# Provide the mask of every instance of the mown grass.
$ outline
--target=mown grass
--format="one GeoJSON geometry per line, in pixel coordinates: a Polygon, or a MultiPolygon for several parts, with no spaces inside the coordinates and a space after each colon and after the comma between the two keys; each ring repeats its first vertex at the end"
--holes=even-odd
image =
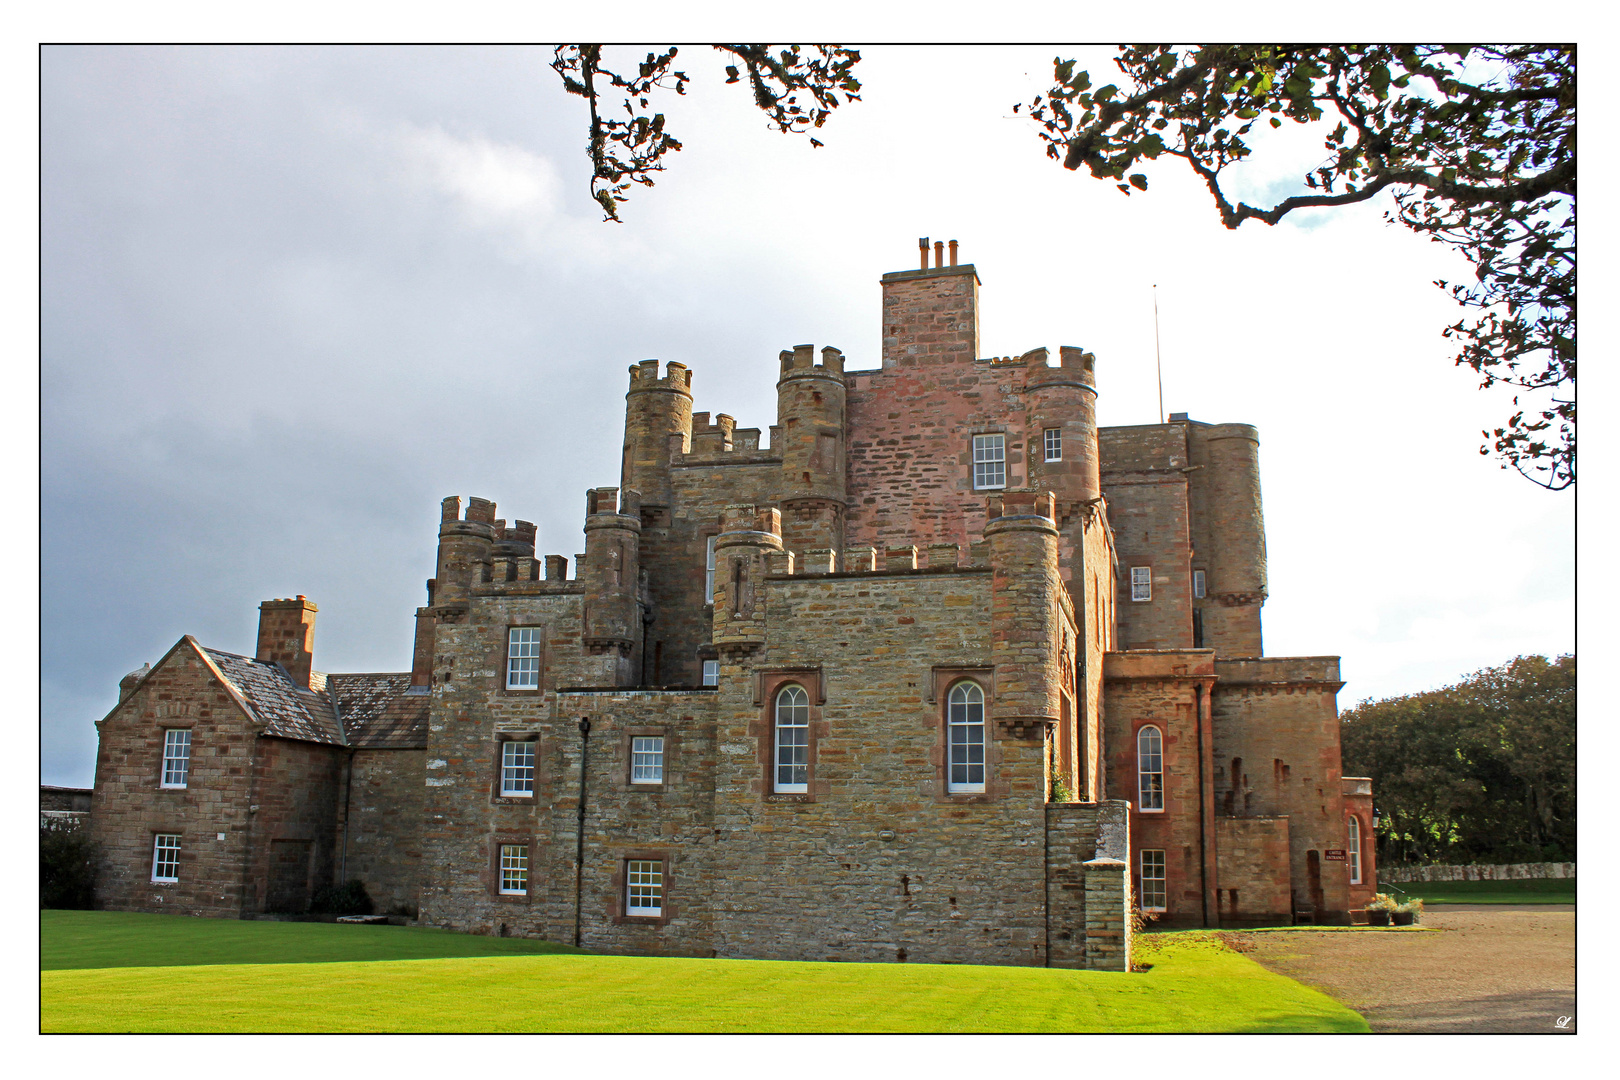
{"type": "Polygon", "coordinates": [[[184,938],[193,933],[211,956],[228,935],[209,924],[271,930],[252,942],[256,955],[311,956],[361,943],[370,959],[92,968],[88,962],[129,949],[93,923],[111,913],[47,913],[42,919],[42,940],[57,966],[41,974],[41,1029],[50,1032],[1367,1032],[1359,1014],[1228,949],[1206,932],[1158,934],[1143,938],[1139,958],[1154,966],[1142,974],[963,965],[851,964],[599,956],[544,949],[541,943],[421,933],[389,938],[390,949],[460,938],[467,953],[435,959],[379,959],[380,946],[348,931],[398,928],[171,919],[175,925],[161,928],[172,962],[191,955],[184,938]],[[509,946],[539,946],[530,955],[515,955],[509,946]],[[481,946],[506,955],[467,955],[481,946]],[[282,949],[276,931],[294,931],[282,949]],[[66,931],[79,943],[52,941],[66,931]]]}
{"type": "Polygon", "coordinates": [[[573,948],[531,939],[489,937],[455,933],[437,929],[381,925],[227,920],[138,913],[46,910],[41,912],[40,961],[41,970],[245,964],[293,964],[480,957],[500,955],[576,952],[573,948]]]}
{"type": "Polygon", "coordinates": [[[1416,896],[1423,899],[1426,905],[1459,903],[1480,904],[1574,904],[1576,900],[1576,879],[1523,879],[1519,880],[1491,881],[1406,882],[1395,884],[1399,892],[1391,890],[1388,882],[1379,886],[1380,890],[1388,890],[1399,899],[1416,896]]]}

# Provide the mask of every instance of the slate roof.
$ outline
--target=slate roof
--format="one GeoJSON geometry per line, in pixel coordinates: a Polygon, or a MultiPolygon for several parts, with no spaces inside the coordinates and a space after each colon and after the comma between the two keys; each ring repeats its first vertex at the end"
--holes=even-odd
{"type": "Polygon", "coordinates": [[[316,691],[297,686],[279,665],[204,647],[204,651],[245,702],[252,717],[265,725],[265,734],[303,741],[343,746],[346,741],[326,691],[326,677],[318,672],[311,675],[316,691]]]}
{"type": "Polygon", "coordinates": [[[425,748],[430,697],[422,686],[412,693],[409,673],[331,674],[311,672],[312,690],[298,686],[280,665],[204,647],[204,651],[247,705],[250,716],[265,725],[265,734],[295,740],[355,748],[404,749],[425,748]]]}
{"type": "Polygon", "coordinates": [[[430,697],[426,687],[417,687],[417,693],[411,693],[409,673],[384,673],[380,674],[332,674],[327,677],[328,694],[335,703],[349,746],[357,748],[395,749],[425,748],[430,697]]]}

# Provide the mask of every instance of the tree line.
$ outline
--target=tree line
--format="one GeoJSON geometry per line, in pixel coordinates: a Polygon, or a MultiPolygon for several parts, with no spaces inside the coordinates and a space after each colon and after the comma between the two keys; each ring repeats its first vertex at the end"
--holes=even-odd
{"type": "Polygon", "coordinates": [[[1576,818],[1576,666],[1573,654],[1550,660],[1542,656],[1521,656],[1501,666],[1479,671],[1456,684],[1417,694],[1361,703],[1340,715],[1343,774],[1372,777],[1379,823],[1376,830],[1378,862],[1390,865],[1574,861],[1576,818]]]}

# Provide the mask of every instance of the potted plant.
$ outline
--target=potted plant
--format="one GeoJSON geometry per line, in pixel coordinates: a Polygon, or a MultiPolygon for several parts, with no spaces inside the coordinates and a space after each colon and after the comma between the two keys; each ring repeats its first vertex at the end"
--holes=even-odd
{"type": "Polygon", "coordinates": [[[1391,924],[1392,915],[1398,905],[1391,895],[1378,892],[1365,908],[1369,926],[1387,926],[1391,924]]]}
{"type": "Polygon", "coordinates": [[[1418,917],[1423,907],[1423,901],[1419,898],[1411,898],[1407,902],[1397,905],[1392,914],[1392,925],[1402,926],[1411,925],[1418,921],[1418,917]]]}

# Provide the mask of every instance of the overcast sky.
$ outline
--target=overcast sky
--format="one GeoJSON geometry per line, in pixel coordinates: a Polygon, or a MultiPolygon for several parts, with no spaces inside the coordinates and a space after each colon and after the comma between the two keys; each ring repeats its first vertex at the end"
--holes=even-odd
{"type": "MultiPolygon", "coordinates": [[[[538,522],[541,553],[578,553],[584,489],[617,483],[627,365],[652,356],[692,367],[696,407],[764,428],[774,420],[776,353],[798,343],[839,346],[855,367],[879,363],[879,275],[915,266],[916,238],[955,239],[982,279],[981,340],[985,356],[1079,344],[1098,355],[1099,419],[1106,426],[1157,421],[1152,287],[1158,292],[1166,412],[1258,426],[1271,584],[1263,620],[1266,653],[1343,656],[1340,703],[1423,690],[1521,654],[1574,650],[1574,498],[1545,492],[1479,455],[1480,431],[1508,415],[1506,398],[1478,392],[1439,332],[1460,313],[1434,281],[1471,273],[1453,252],[1384,222],[1385,201],[1227,232],[1195,179],[1169,161],[1148,169],[1150,192],[1131,196],[1049,161],[1029,122],[1011,110],[1049,85],[1053,47],[1027,49],[864,49],[863,100],[834,114],[819,149],[775,133],[709,54],[682,50],[693,84],[665,109],[684,150],[607,225],[588,196],[583,102],[563,94],[543,48],[47,48],[41,59],[41,782],[88,786],[94,777],[95,722],[116,703],[118,679],[191,633],[211,647],[252,654],[260,600],[305,593],[319,605],[315,666],[326,671],[403,671],[434,557],[439,500],[450,493],[495,499],[501,516],[538,522]]],[[[1280,199],[1321,153],[1306,132],[1265,134],[1240,196],[1280,199]]],[[[1110,52],[1066,49],[1102,74],[1110,52]]]]}

